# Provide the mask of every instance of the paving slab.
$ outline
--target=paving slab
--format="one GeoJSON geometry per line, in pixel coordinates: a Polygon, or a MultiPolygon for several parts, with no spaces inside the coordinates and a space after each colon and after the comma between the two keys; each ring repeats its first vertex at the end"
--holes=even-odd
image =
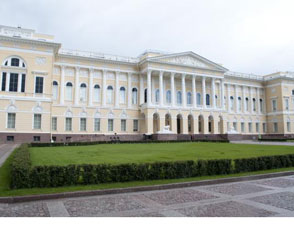
{"type": "Polygon", "coordinates": [[[264,185],[274,187],[283,188],[294,187],[294,178],[293,180],[291,179],[282,178],[278,178],[276,179],[271,179],[259,181],[256,182],[256,184],[264,185]]]}

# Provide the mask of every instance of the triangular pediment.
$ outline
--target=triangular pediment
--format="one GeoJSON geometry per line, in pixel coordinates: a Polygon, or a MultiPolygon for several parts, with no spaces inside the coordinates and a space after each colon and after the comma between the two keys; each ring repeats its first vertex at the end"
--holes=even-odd
{"type": "Polygon", "coordinates": [[[169,54],[150,58],[149,60],[159,62],[171,64],[187,66],[206,69],[215,70],[227,71],[227,69],[218,64],[215,63],[196,54],[192,52],[183,52],[185,53],[173,54],[169,54]]]}

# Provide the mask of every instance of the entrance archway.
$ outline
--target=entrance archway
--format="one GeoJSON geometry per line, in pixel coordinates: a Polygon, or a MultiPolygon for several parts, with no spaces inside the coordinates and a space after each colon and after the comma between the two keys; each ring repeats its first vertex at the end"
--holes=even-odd
{"type": "Polygon", "coordinates": [[[182,134],[183,132],[183,118],[181,114],[178,114],[177,117],[177,132],[178,134],[182,134]]]}
{"type": "Polygon", "coordinates": [[[160,132],[160,118],[158,113],[154,113],[153,116],[153,132],[154,134],[158,132],[159,130],[160,132]]]}
{"type": "Polygon", "coordinates": [[[201,115],[199,115],[198,120],[198,130],[199,134],[204,134],[204,117],[201,115]]]}
{"type": "Polygon", "coordinates": [[[192,115],[190,114],[188,117],[188,133],[190,134],[194,134],[194,119],[192,115]]]}
{"type": "Polygon", "coordinates": [[[211,134],[215,133],[214,132],[214,121],[213,116],[209,116],[208,121],[208,132],[211,134]]]}

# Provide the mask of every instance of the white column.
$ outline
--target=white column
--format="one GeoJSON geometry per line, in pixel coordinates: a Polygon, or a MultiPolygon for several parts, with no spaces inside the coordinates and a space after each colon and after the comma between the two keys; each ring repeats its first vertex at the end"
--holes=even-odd
{"type": "Polygon", "coordinates": [[[92,106],[93,104],[93,76],[94,70],[95,69],[91,68],[89,70],[89,93],[88,98],[89,96],[88,102],[88,106],[92,106]]]}
{"type": "Polygon", "coordinates": [[[212,107],[214,110],[216,106],[215,91],[215,78],[212,78],[211,82],[211,86],[212,92],[211,91],[212,95],[212,107]]]}
{"type": "Polygon", "coordinates": [[[235,102],[235,112],[238,112],[238,98],[237,85],[234,86],[235,90],[235,100],[234,98],[235,102]]]}
{"type": "Polygon", "coordinates": [[[74,103],[75,105],[79,105],[79,85],[80,87],[79,82],[79,72],[80,68],[78,67],[76,67],[75,70],[75,99],[74,103]]]}
{"type": "Polygon", "coordinates": [[[205,108],[206,108],[206,81],[205,83],[206,78],[204,77],[202,77],[202,107],[205,108]]]}
{"type": "Polygon", "coordinates": [[[187,103],[186,96],[186,87],[185,80],[186,74],[182,74],[182,105],[185,109],[186,105],[186,101],[187,103]]]}
{"type": "Polygon", "coordinates": [[[64,103],[64,90],[65,86],[64,82],[65,76],[65,66],[61,66],[61,73],[60,88],[60,105],[63,105],[64,103]]]}
{"type": "Polygon", "coordinates": [[[103,70],[102,73],[102,106],[106,106],[106,94],[107,90],[106,85],[106,75],[107,71],[105,70],[103,70]]]}
{"type": "Polygon", "coordinates": [[[132,104],[132,100],[131,96],[132,92],[132,75],[129,71],[128,76],[128,93],[127,97],[128,101],[128,108],[131,108],[132,104]]]}
{"type": "Polygon", "coordinates": [[[152,102],[151,101],[151,88],[152,90],[151,85],[151,75],[152,71],[150,70],[148,70],[147,75],[147,104],[148,108],[150,106],[152,102]]]}
{"type": "Polygon", "coordinates": [[[224,99],[224,81],[222,78],[221,83],[221,109],[225,109],[224,102],[225,104],[224,99]]]}
{"type": "MultiPolygon", "coordinates": [[[[21,83],[22,73],[19,73],[18,76],[18,82],[17,86],[18,84],[17,91],[20,92],[21,92],[21,83]]],[[[51,86],[52,88],[52,84],[51,82],[51,86]]]]}
{"type": "Polygon", "coordinates": [[[242,89],[242,94],[243,108],[243,113],[247,112],[246,111],[246,103],[245,90],[245,86],[243,86],[242,89]]]}
{"type": "Polygon", "coordinates": [[[260,114],[261,113],[260,110],[260,90],[257,86],[256,90],[257,88],[257,113],[260,114]]]}
{"type": "Polygon", "coordinates": [[[119,106],[119,88],[120,90],[119,85],[119,72],[117,71],[115,71],[115,107],[118,108],[119,106]]]}
{"type": "Polygon", "coordinates": [[[140,103],[138,104],[143,104],[144,102],[144,75],[142,74],[140,74],[140,94],[139,92],[140,96],[140,103]]]}
{"type": "Polygon", "coordinates": [[[160,71],[159,76],[159,101],[161,108],[163,105],[163,71],[160,71]]]}
{"type": "Polygon", "coordinates": [[[227,98],[228,112],[231,112],[231,97],[230,99],[231,95],[230,92],[231,88],[230,90],[230,86],[231,85],[227,84],[227,92],[228,96],[227,94],[228,97],[227,98]]]}
{"type": "Polygon", "coordinates": [[[192,75],[192,96],[193,108],[196,108],[196,76],[194,75],[192,75]]]}
{"type": "Polygon", "coordinates": [[[175,90],[174,77],[175,73],[172,72],[171,75],[171,102],[172,106],[175,106],[175,90]]]}

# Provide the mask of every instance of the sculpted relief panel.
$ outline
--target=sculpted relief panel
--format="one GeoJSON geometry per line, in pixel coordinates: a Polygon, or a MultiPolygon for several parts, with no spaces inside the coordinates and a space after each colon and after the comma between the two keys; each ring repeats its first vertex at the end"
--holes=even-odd
{"type": "Polygon", "coordinates": [[[173,63],[177,64],[186,65],[198,67],[205,68],[209,68],[209,66],[193,57],[189,56],[180,56],[171,58],[163,59],[161,60],[169,63],[173,63]]]}

